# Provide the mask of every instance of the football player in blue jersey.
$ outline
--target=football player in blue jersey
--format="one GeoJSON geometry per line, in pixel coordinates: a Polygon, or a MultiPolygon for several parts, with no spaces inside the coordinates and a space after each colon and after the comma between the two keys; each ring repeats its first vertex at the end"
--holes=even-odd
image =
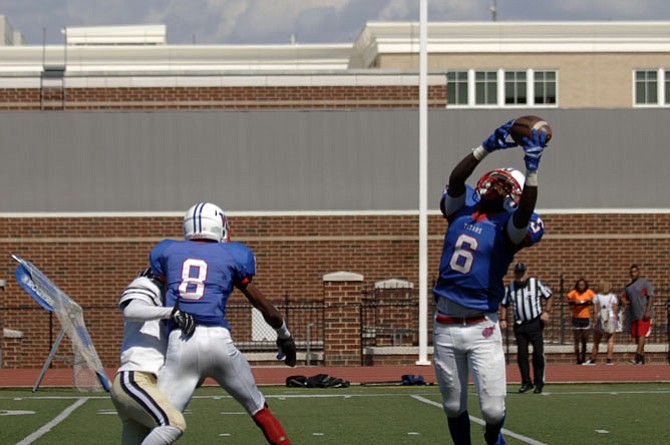
{"type": "Polygon", "coordinates": [[[183,223],[185,241],[163,240],[150,252],[150,262],[154,273],[166,282],[166,306],[174,306],[193,317],[196,323],[195,331],[189,336],[174,328],[169,335],[165,364],[159,376],[159,387],[174,406],[183,412],[197,386],[210,376],[243,406],[263,432],[268,443],[286,445],[291,443],[283,427],[269,410],[265,399],[256,384],[247,360],[236,347],[230,335],[230,326],[226,318],[226,307],[229,297],[236,287],[262,314],[266,322],[276,330],[279,355],[288,366],[296,366],[296,347],[284,320],[278,311],[251,281],[256,272],[255,257],[245,244],[230,242],[228,218],[219,207],[210,203],[200,203],[187,210],[183,223]]]}
{"type": "Polygon", "coordinates": [[[518,146],[508,138],[514,121],[510,121],[497,129],[480,145],[459,162],[451,173],[440,203],[441,212],[448,222],[440,264],[439,277],[433,290],[437,309],[434,321],[434,364],[452,439],[456,445],[471,445],[467,395],[468,377],[472,373],[485,423],[484,435],[487,445],[502,445],[506,443],[501,433],[506,413],[505,403],[506,389],[505,360],[497,312],[505,293],[503,279],[514,256],[518,251],[539,241],[543,234],[543,221],[534,211],[537,199],[539,162],[546,144],[546,132],[533,130],[532,136],[522,139],[526,174],[509,168],[490,171],[480,178],[474,190],[464,183],[484,158],[492,152],[518,146]]]}

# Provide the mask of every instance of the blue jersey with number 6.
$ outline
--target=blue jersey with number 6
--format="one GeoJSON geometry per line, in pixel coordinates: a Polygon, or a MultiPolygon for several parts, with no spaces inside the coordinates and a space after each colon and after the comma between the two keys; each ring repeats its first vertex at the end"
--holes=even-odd
{"type": "Polygon", "coordinates": [[[483,214],[477,212],[477,196],[472,188],[467,187],[465,204],[457,211],[448,216],[449,224],[445,235],[440,267],[440,274],[433,292],[436,297],[446,298],[464,307],[490,312],[496,312],[505,294],[503,279],[516,252],[525,247],[531,246],[540,240],[544,232],[542,220],[537,214],[533,214],[529,223],[528,234],[520,244],[514,245],[507,234],[507,225],[514,211],[508,211],[492,214],[483,214]]]}
{"type": "Polygon", "coordinates": [[[166,307],[174,306],[179,299],[179,309],[192,315],[198,324],[209,326],[221,326],[231,329],[225,317],[227,301],[236,284],[247,283],[255,274],[255,258],[252,251],[242,243],[227,243],[192,241],[163,240],[154,247],[150,254],[150,264],[155,274],[166,279],[166,307]]]}

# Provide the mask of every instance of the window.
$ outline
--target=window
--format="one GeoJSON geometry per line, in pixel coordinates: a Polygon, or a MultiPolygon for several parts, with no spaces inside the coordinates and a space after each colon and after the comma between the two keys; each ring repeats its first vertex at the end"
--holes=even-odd
{"type": "Polygon", "coordinates": [[[452,71],[447,73],[447,99],[449,104],[454,105],[468,105],[468,71],[452,71]]]}
{"type": "Polygon", "coordinates": [[[476,70],[472,69],[448,71],[446,76],[447,84],[447,106],[486,106],[490,107],[543,106],[555,107],[558,103],[558,72],[554,70],[542,70],[524,69],[506,70],[502,69],[494,70],[476,70]]]}
{"type": "Polygon", "coordinates": [[[504,75],[505,79],[505,105],[526,105],[528,101],[527,98],[527,78],[526,71],[506,71],[504,75]]]}
{"type": "Polygon", "coordinates": [[[557,96],[556,89],[557,91],[556,72],[554,71],[534,71],[534,103],[537,105],[553,105],[557,104],[557,96]]]}
{"type": "Polygon", "coordinates": [[[635,72],[635,105],[652,105],[658,103],[658,72],[655,70],[640,70],[635,72]]]}
{"type": "Polygon", "coordinates": [[[497,71],[477,71],[475,74],[475,105],[497,105],[497,71]]]}

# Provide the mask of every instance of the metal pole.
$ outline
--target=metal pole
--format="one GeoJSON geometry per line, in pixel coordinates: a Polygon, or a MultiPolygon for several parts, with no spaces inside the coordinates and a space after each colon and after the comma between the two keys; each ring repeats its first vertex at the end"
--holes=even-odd
{"type": "Polygon", "coordinates": [[[306,330],[306,366],[310,366],[311,358],[311,328],[317,324],[315,323],[311,323],[307,325],[306,330]]]}
{"type": "Polygon", "coordinates": [[[420,40],[419,75],[419,199],[419,318],[418,322],[419,330],[419,356],[416,365],[429,365],[427,353],[427,306],[428,256],[428,230],[427,207],[428,175],[428,156],[427,83],[427,20],[428,13],[427,0],[420,0],[420,40]]]}
{"type": "Polygon", "coordinates": [[[560,312],[560,318],[559,316],[560,324],[560,345],[564,344],[564,305],[564,278],[562,274],[560,276],[559,288],[560,312]]]}
{"type": "Polygon", "coordinates": [[[55,342],[52,347],[50,352],[46,360],[36,381],[32,389],[33,393],[37,391],[42,380],[46,372],[55,356],[58,349],[65,335],[65,330],[62,328],[55,342]]]}

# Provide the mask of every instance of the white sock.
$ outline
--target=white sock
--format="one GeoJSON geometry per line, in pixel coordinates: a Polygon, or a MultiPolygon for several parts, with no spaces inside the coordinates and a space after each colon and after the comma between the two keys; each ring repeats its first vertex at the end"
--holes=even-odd
{"type": "Polygon", "coordinates": [[[141,445],[168,445],[173,443],[183,434],[182,430],[173,426],[162,426],[154,428],[148,436],[141,443],[141,445]]]}

